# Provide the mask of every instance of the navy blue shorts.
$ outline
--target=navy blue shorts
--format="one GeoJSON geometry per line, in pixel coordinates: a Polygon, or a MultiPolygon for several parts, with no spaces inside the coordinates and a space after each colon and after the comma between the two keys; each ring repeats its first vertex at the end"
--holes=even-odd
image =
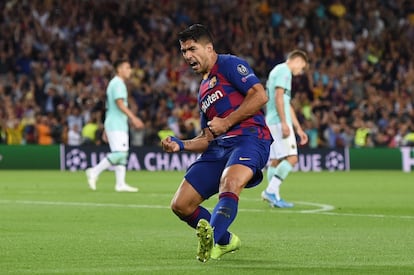
{"type": "Polygon", "coordinates": [[[270,140],[265,140],[252,136],[237,136],[229,138],[214,140],[210,143],[206,151],[202,153],[200,157],[189,167],[185,175],[185,179],[191,184],[204,199],[206,199],[219,192],[220,179],[225,168],[235,164],[241,164],[250,168],[253,172],[253,176],[246,186],[248,188],[258,185],[262,181],[263,177],[262,170],[265,166],[268,160],[271,142],[270,140]]]}

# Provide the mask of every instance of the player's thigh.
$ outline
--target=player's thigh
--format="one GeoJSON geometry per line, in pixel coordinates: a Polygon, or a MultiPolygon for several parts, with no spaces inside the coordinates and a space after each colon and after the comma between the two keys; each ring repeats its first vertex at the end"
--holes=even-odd
{"type": "Polygon", "coordinates": [[[272,136],[274,140],[270,148],[270,158],[271,160],[275,159],[279,160],[292,155],[297,155],[297,144],[295,134],[292,125],[289,124],[290,133],[288,137],[283,138],[282,133],[281,124],[274,125],[270,125],[269,128],[271,132],[272,136]]]}
{"type": "Polygon", "coordinates": [[[225,169],[222,176],[220,185],[219,189],[219,193],[227,192],[231,192],[235,194],[239,195],[243,189],[252,178],[254,174],[252,169],[250,167],[240,164],[233,164],[225,169]]]}
{"type": "Polygon", "coordinates": [[[106,133],[111,152],[124,151],[124,152],[129,150],[129,137],[127,132],[119,131],[107,131],[106,133]]]}
{"type": "Polygon", "coordinates": [[[226,160],[225,158],[213,160],[204,160],[203,155],[193,163],[189,168],[186,173],[185,178],[188,182],[198,193],[202,198],[207,199],[213,195],[218,193],[219,189],[220,179],[226,165],[226,160]]]}
{"type": "Polygon", "coordinates": [[[267,163],[269,156],[269,150],[271,142],[272,141],[260,139],[255,137],[241,137],[231,153],[226,165],[226,169],[221,180],[221,185],[227,185],[233,181],[237,188],[244,187],[252,187],[260,183],[262,179],[262,170],[267,163]]]}

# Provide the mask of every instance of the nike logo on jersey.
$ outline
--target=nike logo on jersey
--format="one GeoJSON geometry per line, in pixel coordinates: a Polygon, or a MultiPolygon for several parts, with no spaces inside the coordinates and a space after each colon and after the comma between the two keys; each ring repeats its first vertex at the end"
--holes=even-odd
{"type": "Polygon", "coordinates": [[[242,161],[246,161],[251,160],[251,158],[243,157],[239,157],[239,160],[242,161]]]}

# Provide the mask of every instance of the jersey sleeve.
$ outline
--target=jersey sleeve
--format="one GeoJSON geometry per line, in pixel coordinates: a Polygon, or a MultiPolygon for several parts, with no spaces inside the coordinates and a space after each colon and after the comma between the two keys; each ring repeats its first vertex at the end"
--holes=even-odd
{"type": "Polygon", "coordinates": [[[125,99],[127,94],[126,88],[125,84],[119,81],[115,83],[113,91],[113,98],[116,102],[117,99],[125,99]]]}
{"type": "Polygon", "coordinates": [[[246,61],[242,59],[237,57],[233,57],[226,60],[225,64],[223,64],[224,67],[223,74],[226,75],[228,81],[242,94],[246,94],[249,89],[254,85],[261,82],[255,74],[253,70],[246,61]]]}
{"type": "Polygon", "coordinates": [[[279,87],[284,89],[287,90],[291,90],[291,72],[286,68],[283,67],[278,69],[274,75],[274,80],[275,88],[279,87]]]}

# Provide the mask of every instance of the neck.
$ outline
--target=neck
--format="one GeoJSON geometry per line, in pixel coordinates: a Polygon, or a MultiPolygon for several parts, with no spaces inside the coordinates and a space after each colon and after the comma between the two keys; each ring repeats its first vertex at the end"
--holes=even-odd
{"type": "Polygon", "coordinates": [[[203,79],[209,78],[208,77],[208,76],[216,62],[217,62],[218,56],[219,55],[215,52],[211,55],[209,65],[206,72],[203,75],[203,79]]]}
{"type": "Polygon", "coordinates": [[[125,79],[119,75],[117,74],[116,76],[120,78],[124,83],[125,81],[125,79]]]}

